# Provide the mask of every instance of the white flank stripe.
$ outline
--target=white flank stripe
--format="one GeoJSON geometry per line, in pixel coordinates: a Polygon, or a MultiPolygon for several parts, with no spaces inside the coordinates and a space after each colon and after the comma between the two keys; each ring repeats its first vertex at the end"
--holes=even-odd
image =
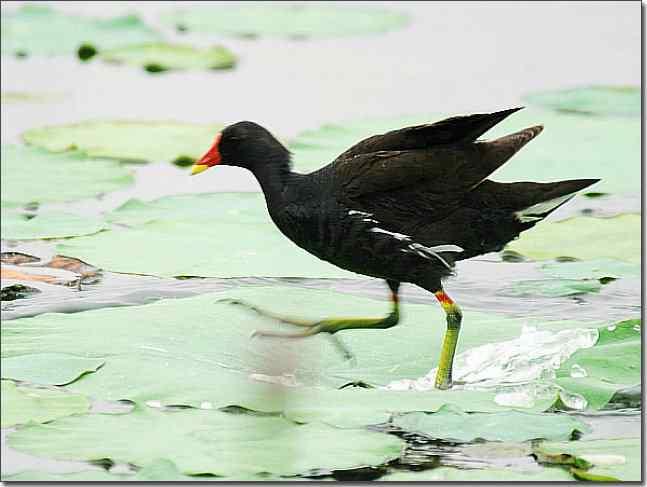
{"type": "Polygon", "coordinates": [[[392,232],[382,229],[378,227],[374,227],[370,229],[370,231],[376,233],[382,233],[390,235],[399,240],[411,240],[410,236],[394,232],[392,232]]]}

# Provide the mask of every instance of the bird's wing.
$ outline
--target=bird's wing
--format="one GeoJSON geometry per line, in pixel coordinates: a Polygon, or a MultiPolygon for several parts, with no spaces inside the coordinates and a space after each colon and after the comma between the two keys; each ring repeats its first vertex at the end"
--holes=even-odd
{"type": "Polygon", "coordinates": [[[382,134],[372,136],[359,142],[340,155],[336,160],[343,160],[361,154],[373,153],[378,151],[411,150],[423,149],[446,144],[456,144],[473,142],[491,128],[522,107],[490,113],[485,113],[451,117],[434,123],[407,127],[382,134]]]}

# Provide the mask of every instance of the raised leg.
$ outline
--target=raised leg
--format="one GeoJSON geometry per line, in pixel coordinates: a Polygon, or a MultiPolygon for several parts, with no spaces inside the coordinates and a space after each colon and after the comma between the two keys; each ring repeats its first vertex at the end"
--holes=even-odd
{"type": "Polygon", "coordinates": [[[303,331],[288,333],[260,330],[255,332],[254,336],[268,337],[299,338],[310,336],[320,333],[325,333],[334,334],[342,330],[357,329],[385,329],[396,325],[399,321],[399,301],[398,292],[400,284],[399,282],[387,280],[391,292],[392,310],[388,316],[381,318],[329,318],[317,321],[313,321],[296,318],[282,316],[262,310],[258,308],[239,301],[229,300],[230,303],[235,304],[242,305],[254,311],[263,316],[286,323],[305,328],[303,331]]]}
{"type": "Polygon", "coordinates": [[[442,290],[433,293],[441,305],[446,314],[447,324],[447,328],[442,347],[435,383],[436,388],[441,389],[449,389],[452,385],[452,369],[455,352],[460,330],[462,318],[462,314],[460,309],[446,293],[442,290]]]}

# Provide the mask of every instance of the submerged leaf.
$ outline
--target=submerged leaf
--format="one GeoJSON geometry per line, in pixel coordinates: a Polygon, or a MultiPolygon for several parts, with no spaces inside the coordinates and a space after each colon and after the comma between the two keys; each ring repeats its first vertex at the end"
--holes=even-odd
{"type": "Polygon", "coordinates": [[[511,296],[521,296],[536,295],[552,297],[567,296],[589,293],[596,293],[600,291],[601,287],[601,282],[594,280],[557,279],[545,279],[539,280],[518,281],[511,284],[502,290],[500,294],[511,296]]]}
{"type": "Polygon", "coordinates": [[[14,145],[3,145],[1,151],[2,204],[4,208],[25,205],[35,202],[63,202],[95,197],[100,194],[126,187],[133,182],[130,170],[115,162],[90,159],[77,152],[62,154],[53,154],[37,148],[14,145]]]}
{"type": "Polygon", "coordinates": [[[71,147],[92,157],[112,158],[121,160],[150,162],[165,161],[171,162],[180,157],[188,157],[198,160],[211,145],[215,136],[223,126],[218,124],[204,125],[174,122],[136,121],[90,121],[76,124],[39,128],[27,130],[22,136],[28,144],[43,148],[53,152],[65,152],[71,147]]]}
{"type": "Polygon", "coordinates": [[[527,95],[524,98],[528,103],[543,106],[557,111],[578,113],[586,115],[622,115],[639,117],[641,113],[641,97],[640,86],[590,86],[534,93],[527,95]]]}
{"type": "Polygon", "coordinates": [[[363,430],[344,430],[319,424],[298,426],[282,418],[263,418],[244,415],[234,416],[219,412],[188,409],[171,413],[145,408],[123,415],[106,415],[98,414],[61,419],[50,425],[36,425],[25,427],[9,436],[8,443],[13,448],[33,454],[51,456],[58,459],[82,459],[109,458],[116,462],[126,462],[138,465],[147,465],[161,458],[172,460],[183,474],[203,474],[207,473],[232,477],[263,473],[279,475],[296,475],[316,468],[345,469],[366,465],[382,464],[399,456],[403,442],[391,435],[363,430]]]}
{"type": "Polygon", "coordinates": [[[25,424],[31,422],[43,422],[69,415],[87,412],[90,405],[89,401],[83,396],[76,394],[71,394],[55,390],[18,387],[12,382],[7,380],[1,380],[1,427],[6,428],[18,424],[25,424]]]}
{"type": "Polygon", "coordinates": [[[180,26],[182,30],[224,34],[239,37],[278,37],[298,39],[350,36],[383,32],[403,27],[409,20],[406,14],[398,11],[372,6],[351,7],[347,6],[316,4],[295,5],[282,3],[268,4],[254,2],[237,5],[199,6],[166,13],[162,17],[163,23],[180,26]]]}
{"type": "Polygon", "coordinates": [[[40,55],[74,54],[80,46],[87,43],[96,46],[98,50],[157,40],[159,35],[143,23],[137,16],[131,15],[110,19],[98,19],[71,15],[63,13],[44,5],[25,5],[13,12],[2,12],[2,53],[25,53],[40,55]]]}
{"type": "Polygon", "coordinates": [[[236,59],[230,51],[220,46],[210,47],[202,49],[190,46],[164,43],[152,43],[139,45],[126,46],[101,52],[100,56],[104,61],[114,62],[146,67],[154,65],[159,66],[160,70],[214,69],[228,69],[234,67],[236,59]]]}
{"type": "Polygon", "coordinates": [[[631,264],[615,259],[596,259],[583,261],[551,263],[542,265],[541,270],[545,273],[556,278],[567,279],[587,279],[624,278],[628,277],[632,278],[636,278],[640,277],[640,266],[636,264],[631,264]]]}

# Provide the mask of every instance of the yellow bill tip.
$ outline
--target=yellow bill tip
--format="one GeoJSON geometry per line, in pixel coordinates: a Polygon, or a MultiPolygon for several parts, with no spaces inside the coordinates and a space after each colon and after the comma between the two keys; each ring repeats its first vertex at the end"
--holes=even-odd
{"type": "Polygon", "coordinates": [[[211,166],[209,166],[205,164],[194,164],[191,171],[191,175],[195,175],[200,173],[208,169],[211,166]]]}

